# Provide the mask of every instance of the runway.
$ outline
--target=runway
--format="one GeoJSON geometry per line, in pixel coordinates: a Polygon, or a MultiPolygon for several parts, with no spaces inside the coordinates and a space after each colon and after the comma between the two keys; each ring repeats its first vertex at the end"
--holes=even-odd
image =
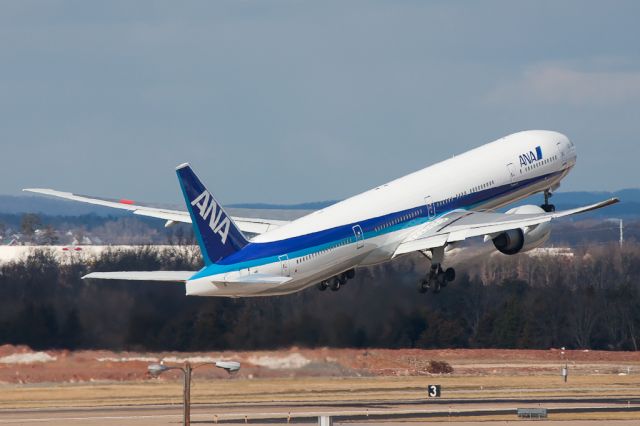
{"type": "MultiPolygon", "coordinates": [[[[640,398],[597,398],[511,399],[504,398],[493,400],[459,400],[453,399],[410,401],[387,401],[383,403],[376,401],[348,401],[336,403],[298,404],[267,403],[233,404],[198,404],[192,406],[191,420],[193,424],[257,424],[316,423],[318,415],[332,415],[335,423],[345,422],[363,424],[392,424],[399,421],[444,421],[448,424],[456,423],[465,424],[481,418],[485,420],[496,419],[498,424],[508,420],[516,420],[516,409],[524,407],[544,407],[548,409],[550,421],[557,417],[567,426],[568,415],[574,415],[585,421],[589,418],[588,414],[600,415],[604,413],[622,415],[619,425],[632,424],[624,422],[640,419],[640,398]]],[[[89,424],[99,426],[128,424],[141,426],[178,424],[182,421],[182,407],[178,405],[138,405],[94,408],[57,408],[0,410],[0,424],[27,425],[58,425],[89,424]]]]}

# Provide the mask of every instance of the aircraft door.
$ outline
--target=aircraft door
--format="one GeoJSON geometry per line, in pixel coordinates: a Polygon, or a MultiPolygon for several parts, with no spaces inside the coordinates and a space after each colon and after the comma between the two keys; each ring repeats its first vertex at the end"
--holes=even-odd
{"type": "Polygon", "coordinates": [[[285,254],[278,257],[279,261],[280,261],[281,271],[281,275],[284,277],[290,277],[291,273],[289,265],[289,260],[288,255],[285,254]]]}
{"type": "Polygon", "coordinates": [[[352,227],[354,234],[356,242],[356,249],[361,249],[364,245],[364,237],[362,229],[360,225],[356,225],[352,227]]]}
{"type": "Polygon", "coordinates": [[[426,204],[428,218],[431,219],[436,215],[435,207],[433,203],[432,198],[431,196],[427,196],[426,198],[425,196],[425,206],[426,204]]]}
{"type": "Polygon", "coordinates": [[[513,164],[514,163],[508,163],[507,166],[508,171],[509,173],[511,186],[516,184],[516,175],[515,168],[513,164]]]}

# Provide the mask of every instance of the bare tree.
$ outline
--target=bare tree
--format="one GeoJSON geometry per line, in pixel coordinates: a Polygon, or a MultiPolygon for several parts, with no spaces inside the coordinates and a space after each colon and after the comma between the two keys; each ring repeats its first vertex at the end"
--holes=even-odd
{"type": "Polygon", "coordinates": [[[32,241],[34,237],[36,229],[41,225],[41,218],[36,214],[27,213],[22,216],[21,225],[21,232],[28,240],[32,241]]]}
{"type": "Polygon", "coordinates": [[[58,243],[59,239],[57,231],[54,229],[52,225],[47,225],[40,236],[40,242],[45,245],[54,245],[58,243]]]}

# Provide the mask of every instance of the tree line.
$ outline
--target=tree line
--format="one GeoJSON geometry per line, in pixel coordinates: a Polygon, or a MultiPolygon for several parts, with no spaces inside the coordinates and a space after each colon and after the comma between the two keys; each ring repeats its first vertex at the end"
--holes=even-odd
{"type": "Polygon", "coordinates": [[[148,246],[132,250],[109,250],[89,259],[71,256],[61,263],[50,250],[35,250],[25,259],[0,266],[0,343],[25,344],[35,348],[100,348],[116,350],[235,350],[270,349],[295,345],[309,347],[460,348],[546,348],[557,347],[621,350],[638,350],[640,333],[640,244],[628,244],[622,249],[616,245],[582,247],[572,256],[491,256],[468,262],[458,268],[458,278],[439,294],[417,294],[417,282],[428,266],[423,256],[411,255],[383,265],[358,269],[356,278],[338,292],[319,292],[314,287],[288,296],[239,299],[185,297],[183,284],[106,281],[84,281],[79,278],[90,271],[137,270],[195,270],[202,266],[197,248],[189,245],[178,245],[167,251],[148,246]]]}
{"type": "MultiPolygon", "coordinates": [[[[184,241],[195,241],[190,224],[176,224],[168,228],[164,227],[164,221],[156,219],[125,214],[109,216],[101,216],[94,214],[75,216],[56,216],[30,213],[22,214],[0,214],[0,241],[8,239],[13,234],[20,234],[19,243],[39,245],[72,244],[73,240],[78,244],[171,244],[184,241]],[[87,237],[92,243],[84,242],[87,237]]],[[[606,221],[590,219],[574,220],[565,219],[554,222],[554,228],[549,243],[555,245],[568,245],[572,246],[614,242],[619,239],[619,223],[615,220],[606,221]]],[[[627,240],[640,240],[640,220],[635,216],[624,218],[624,235],[627,240]]]]}

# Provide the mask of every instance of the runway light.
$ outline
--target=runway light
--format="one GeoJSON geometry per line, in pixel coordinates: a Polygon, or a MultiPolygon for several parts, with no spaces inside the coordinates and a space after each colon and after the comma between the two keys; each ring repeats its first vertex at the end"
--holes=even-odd
{"type": "Polygon", "coordinates": [[[207,362],[202,363],[192,366],[189,361],[185,361],[183,367],[177,366],[167,366],[163,364],[151,364],[147,366],[148,371],[153,377],[157,377],[161,374],[169,370],[180,370],[183,374],[184,379],[183,392],[183,422],[184,426],[190,426],[190,400],[191,378],[193,370],[206,365],[213,365],[216,367],[224,369],[229,373],[237,372],[240,368],[240,363],[235,361],[227,361],[207,362]]]}
{"type": "Polygon", "coordinates": [[[216,367],[224,369],[229,373],[231,373],[239,370],[240,368],[240,364],[239,362],[231,361],[217,361],[215,364],[216,367]]]}
{"type": "Polygon", "coordinates": [[[148,366],[148,371],[152,376],[156,377],[160,375],[162,373],[168,370],[169,368],[161,364],[152,364],[148,366]]]}

